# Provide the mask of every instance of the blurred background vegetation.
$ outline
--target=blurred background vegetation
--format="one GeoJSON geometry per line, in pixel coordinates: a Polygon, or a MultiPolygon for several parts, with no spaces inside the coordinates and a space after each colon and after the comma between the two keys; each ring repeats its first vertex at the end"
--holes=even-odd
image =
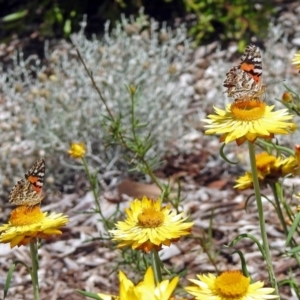
{"type": "MultiPolygon", "coordinates": [[[[125,129],[131,127],[129,99],[126,95],[126,85],[139,87],[139,99],[135,106],[136,117],[143,122],[147,120],[147,126],[154,137],[151,142],[156,146],[146,153],[152,160],[158,152],[161,160],[177,139],[185,135],[199,118],[197,108],[193,114],[187,112],[194,90],[192,77],[181,77],[182,73],[189,76],[194,63],[191,59],[195,45],[201,45],[216,41],[224,47],[232,41],[237,41],[241,51],[254,35],[257,43],[267,35],[269,25],[286,3],[278,0],[255,1],[237,0],[116,0],[88,1],[70,0],[8,1],[0,0],[0,98],[1,102],[0,135],[1,146],[0,159],[0,198],[2,185],[7,192],[29,167],[28,157],[43,157],[51,162],[47,170],[50,184],[54,184],[64,190],[66,181],[68,191],[73,189],[75,174],[68,171],[74,167],[65,156],[70,142],[78,141],[86,143],[92,158],[91,164],[105,175],[106,170],[129,170],[127,162],[123,158],[127,156],[116,147],[106,146],[107,132],[102,125],[107,118],[103,113],[103,107],[99,107],[99,97],[90,86],[90,80],[74,52],[74,45],[79,50],[88,67],[96,77],[96,82],[109,101],[109,105],[122,120],[125,129]]],[[[215,85],[215,99],[223,99],[222,84],[224,75],[229,66],[221,62],[215,65],[216,74],[220,74],[215,85]]],[[[283,58],[279,61],[285,66],[283,58]]]]}
{"type": "Polygon", "coordinates": [[[274,0],[254,1],[244,0],[130,0],[104,0],[100,1],[58,0],[34,0],[14,0],[8,1],[0,0],[0,8],[1,28],[0,39],[3,43],[15,36],[37,38],[41,39],[54,37],[58,38],[67,37],[73,32],[79,30],[79,24],[86,13],[87,17],[87,33],[101,34],[106,20],[110,20],[113,25],[119,19],[121,14],[137,16],[140,9],[144,6],[144,13],[154,18],[158,21],[167,21],[168,25],[175,26],[179,23],[186,22],[190,33],[197,44],[209,42],[213,40],[221,40],[225,43],[234,40],[239,42],[239,48],[243,49],[253,35],[262,39],[266,33],[269,22],[276,13],[275,9],[282,1],[274,0]]]}

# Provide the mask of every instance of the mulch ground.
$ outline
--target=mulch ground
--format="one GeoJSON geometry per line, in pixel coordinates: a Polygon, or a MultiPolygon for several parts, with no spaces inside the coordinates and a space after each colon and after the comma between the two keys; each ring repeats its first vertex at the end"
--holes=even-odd
{"type": "MultiPolygon", "coordinates": [[[[240,164],[229,164],[221,159],[219,155],[220,145],[215,137],[208,138],[203,135],[203,130],[199,130],[199,136],[191,138],[178,150],[170,149],[170,154],[165,157],[165,165],[155,173],[165,183],[171,178],[174,196],[180,182],[182,202],[180,208],[190,214],[190,218],[195,223],[191,237],[186,237],[170,247],[163,250],[162,259],[167,267],[178,274],[184,274],[184,278],[180,281],[181,287],[188,284],[187,278],[195,278],[196,274],[209,272],[214,273],[230,269],[241,269],[240,257],[234,251],[239,250],[243,253],[252,279],[265,281],[266,286],[270,286],[264,260],[256,245],[249,239],[242,239],[233,248],[225,247],[240,234],[247,233],[261,240],[255,200],[251,195],[253,191],[238,192],[233,187],[235,179],[248,169],[247,154],[245,147],[230,146],[225,149],[227,157],[233,161],[240,160],[240,164]]],[[[74,194],[48,195],[42,204],[42,210],[60,212],[69,215],[70,221],[64,229],[62,235],[43,242],[39,252],[39,274],[41,299],[53,300],[68,299],[75,300],[84,298],[74,291],[78,289],[96,292],[118,292],[118,270],[122,268],[131,280],[140,280],[142,275],[134,268],[135,264],[130,259],[137,259],[132,255],[127,255],[127,266],[121,264],[124,260],[121,251],[116,249],[116,245],[106,238],[104,227],[98,215],[85,213],[94,207],[94,201],[90,192],[84,192],[80,187],[87,186],[85,178],[78,178],[78,182],[84,182],[74,194]]],[[[278,280],[283,280],[293,274],[295,281],[299,282],[299,268],[294,259],[290,258],[285,251],[285,237],[274,208],[271,203],[264,199],[264,210],[273,263],[278,280]]],[[[112,181],[109,185],[101,181],[103,191],[100,197],[101,207],[106,217],[111,216],[119,205],[121,212],[128,204],[129,199],[146,194],[151,197],[159,196],[159,191],[155,186],[142,182],[136,178],[126,178],[117,184],[112,181]]],[[[8,245],[0,244],[0,297],[3,297],[3,290],[8,270],[14,261],[20,260],[30,265],[29,248],[25,247],[11,249],[8,245]]],[[[6,300],[33,299],[31,280],[24,266],[18,265],[13,275],[11,287],[6,300]]],[[[300,178],[284,180],[286,199],[294,208],[298,202],[291,197],[290,190],[300,184],[300,178]]],[[[7,45],[0,45],[0,57],[5,57],[21,45],[18,40],[7,45]]],[[[287,9],[279,18],[283,24],[291,20],[298,22],[297,18],[290,18],[293,9],[287,9]]],[[[288,286],[280,288],[282,299],[298,299],[290,293],[288,286]]],[[[5,222],[12,207],[3,205],[1,220],[5,222]]],[[[262,193],[272,199],[271,191],[265,188],[262,193]]],[[[291,28],[297,28],[294,24],[291,28]]]]}
{"type": "MultiPolygon", "coordinates": [[[[194,140],[196,150],[187,154],[167,155],[165,166],[156,173],[165,183],[167,178],[171,178],[174,194],[176,190],[176,184],[179,180],[183,200],[181,204],[182,209],[190,214],[190,219],[194,221],[192,235],[163,250],[162,258],[167,268],[178,274],[185,274],[180,283],[182,287],[188,284],[187,278],[195,278],[196,274],[209,272],[214,273],[230,269],[241,269],[240,257],[232,252],[236,250],[242,251],[253,280],[262,280],[269,286],[265,263],[256,245],[249,239],[242,239],[233,248],[225,247],[240,234],[245,233],[251,234],[260,240],[260,233],[256,207],[254,199],[250,198],[245,209],[247,198],[252,192],[238,192],[232,188],[235,177],[242,174],[242,167],[235,165],[230,165],[221,160],[218,155],[218,144],[215,139],[194,140]]],[[[96,292],[116,292],[118,288],[117,270],[122,269],[133,281],[142,277],[134,267],[134,261],[130,261],[130,254],[127,255],[127,266],[122,265],[124,258],[111,241],[105,238],[105,231],[98,215],[83,213],[95,207],[92,195],[88,193],[81,197],[75,193],[58,196],[49,196],[42,202],[42,210],[47,211],[63,212],[70,217],[70,222],[63,231],[63,235],[43,242],[39,252],[40,265],[39,274],[41,299],[84,299],[74,290],[78,289],[96,292]]],[[[295,261],[285,254],[285,237],[273,207],[268,201],[264,201],[264,209],[274,268],[278,279],[283,280],[292,272],[296,280],[299,280],[299,269],[295,261]]],[[[128,204],[128,198],[138,197],[142,191],[152,197],[159,194],[158,189],[153,185],[126,179],[113,188],[106,186],[100,198],[101,207],[106,217],[111,216],[119,204],[121,212],[128,204]]],[[[8,245],[0,244],[0,282],[3,287],[9,267],[15,260],[21,260],[30,265],[29,248],[25,247],[10,249],[8,245]]],[[[7,299],[33,299],[31,281],[24,266],[18,265],[14,273],[10,290],[7,299]]],[[[299,185],[300,179],[295,178],[285,181],[287,189],[294,185],[299,185]]],[[[283,299],[293,299],[287,287],[281,289],[283,299]]],[[[271,198],[271,190],[265,189],[263,193],[271,198]]]]}

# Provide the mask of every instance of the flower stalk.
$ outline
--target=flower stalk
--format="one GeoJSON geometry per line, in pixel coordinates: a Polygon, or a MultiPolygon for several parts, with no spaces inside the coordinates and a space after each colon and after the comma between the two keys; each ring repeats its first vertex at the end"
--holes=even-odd
{"type": "MultiPolygon", "coordinates": [[[[277,182],[278,183],[270,184],[273,194],[275,200],[276,212],[279,218],[279,220],[286,236],[288,236],[289,232],[288,228],[287,227],[281,207],[281,203],[284,207],[288,208],[283,197],[282,188],[282,186],[277,182]]],[[[300,266],[300,258],[297,252],[293,252],[295,253],[291,253],[297,262],[298,266],[300,266]]],[[[297,243],[292,239],[288,243],[291,248],[297,247],[297,243]]]]}
{"type": "Polygon", "coordinates": [[[275,294],[279,294],[277,283],[272,263],[271,255],[267,236],[263,208],[259,182],[257,174],[256,162],[255,155],[254,144],[248,141],[249,156],[250,158],[251,167],[253,178],[253,185],[255,194],[256,202],[258,213],[260,226],[260,230],[263,243],[264,253],[264,257],[266,260],[269,276],[272,285],[275,290],[275,294]]]}
{"type": "Polygon", "coordinates": [[[97,211],[101,216],[104,220],[102,213],[100,204],[98,200],[98,183],[96,179],[92,176],[89,170],[89,168],[86,160],[85,157],[82,157],[82,162],[90,184],[92,191],[96,208],[97,211]]]}
{"type": "Polygon", "coordinates": [[[131,163],[137,160],[136,167],[140,163],[142,166],[142,170],[149,176],[162,192],[162,193],[166,194],[166,190],[160,182],[153,172],[153,168],[149,160],[146,155],[151,148],[152,144],[149,139],[151,135],[150,133],[146,138],[142,138],[137,135],[137,129],[142,126],[139,121],[136,117],[135,112],[135,102],[136,88],[130,85],[129,90],[131,101],[131,126],[130,130],[131,132],[132,138],[129,138],[125,129],[121,128],[121,124],[120,121],[111,110],[108,105],[106,100],[96,83],[94,77],[92,73],[88,68],[85,62],[78,49],[76,49],[77,53],[79,59],[83,65],[87,74],[91,81],[93,86],[98,94],[101,101],[104,105],[107,113],[108,113],[108,121],[111,123],[107,127],[111,133],[112,140],[116,141],[120,145],[126,150],[130,152],[133,156],[131,163]]]}
{"type": "Polygon", "coordinates": [[[38,272],[38,265],[39,267],[38,260],[38,248],[37,241],[31,241],[30,244],[30,251],[32,263],[32,268],[30,273],[31,275],[33,288],[34,294],[34,300],[38,300],[40,299],[39,294],[38,272]]]}
{"type": "Polygon", "coordinates": [[[162,280],[161,267],[160,269],[161,264],[160,257],[159,259],[158,251],[156,249],[152,249],[151,253],[152,267],[154,272],[154,276],[156,284],[160,283],[162,280]]]}

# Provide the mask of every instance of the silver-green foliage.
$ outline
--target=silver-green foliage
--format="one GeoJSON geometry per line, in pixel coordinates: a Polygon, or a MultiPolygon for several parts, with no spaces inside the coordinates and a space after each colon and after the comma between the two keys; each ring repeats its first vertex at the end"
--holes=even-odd
{"type": "MultiPolygon", "coordinates": [[[[109,31],[109,23],[106,24],[104,35],[100,38],[94,37],[89,41],[84,33],[86,23],[82,21],[81,32],[71,35],[72,45],[63,41],[51,51],[46,51],[47,62],[43,62],[33,55],[25,59],[22,53],[16,54],[12,66],[0,73],[1,98],[0,115],[0,137],[1,143],[0,160],[1,166],[0,179],[2,183],[7,179],[15,180],[24,174],[24,169],[40,156],[45,156],[46,161],[55,158],[65,164],[67,150],[71,141],[81,141],[86,143],[90,157],[94,158],[95,164],[103,170],[107,167],[119,168],[114,162],[121,161],[124,154],[119,147],[104,147],[108,134],[101,124],[106,121],[107,113],[82,65],[78,59],[74,46],[78,49],[93,75],[111,110],[116,116],[120,116],[123,128],[130,127],[130,97],[126,87],[130,85],[138,87],[139,93],[135,106],[136,118],[149,124],[139,132],[144,136],[150,133],[154,146],[148,154],[150,157],[158,154],[160,158],[165,153],[167,143],[179,137],[184,131],[184,115],[188,102],[184,87],[180,82],[180,76],[189,65],[190,46],[185,27],[181,26],[175,30],[163,26],[158,29],[158,23],[153,20],[146,22],[146,29],[142,29],[139,19],[133,20],[123,18],[113,30],[109,31]]],[[[55,172],[55,166],[48,165],[48,170],[55,172]]]]}

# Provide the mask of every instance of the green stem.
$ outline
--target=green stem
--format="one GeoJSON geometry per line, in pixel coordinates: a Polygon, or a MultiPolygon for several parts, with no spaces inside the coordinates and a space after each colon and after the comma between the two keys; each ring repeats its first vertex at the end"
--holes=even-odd
{"type": "Polygon", "coordinates": [[[152,249],[151,253],[152,265],[153,270],[156,283],[158,283],[162,281],[162,277],[161,270],[160,265],[161,267],[161,263],[157,250],[153,249],[152,249]]]}
{"type": "MultiPolygon", "coordinates": [[[[283,228],[285,235],[287,236],[289,232],[283,215],[281,203],[284,206],[286,206],[284,202],[285,202],[282,191],[282,186],[277,182],[278,183],[270,184],[270,186],[271,186],[275,201],[276,207],[275,207],[277,215],[278,215],[281,225],[283,228]]],[[[295,252],[292,254],[295,259],[297,262],[298,266],[300,266],[300,258],[297,252],[295,252]]],[[[289,245],[292,249],[293,248],[297,246],[297,244],[292,238],[289,243],[289,245]]]]}
{"type": "Polygon", "coordinates": [[[267,269],[268,267],[269,278],[272,285],[275,290],[275,294],[279,296],[279,293],[276,279],[272,263],[271,255],[266,231],[266,227],[263,208],[258,177],[256,165],[255,153],[254,144],[249,141],[248,140],[248,145],[250,160],[253,179],[253,183],[256,199],[257,208],[258,212],[260,226],[260,230],[263,243],[263,247],[265,252],[264,255],[265,260],[266,258],[267,269]]]}
{"type": "MultiPolygon", "coordinates": [[[[102,102],[105,106],[106,110],[109,115],[112,122],[116,122],[113,114],[108,105],[106,100],[102,94],[95,81],[92,73],[87,67],[78,49],[76,49],[77,54],[85,69],[88,75],[91,80],[93,86],[97,92],[102,102]]],[[[149,175],[153,181],[160,189],[162,192],[164,189],[163,187],[157,179],[149,165],[144,158],[145,157],[139,157],[142,162],[144,165],[149,175]]],[[[123,147],[131,152],[135,155],[136,155],[135,151],[132,150],[128,145],[125,140],[123,134],[119,133],[119,137],[122,143],[123,147]]],[[[132,108],[134,104],[135,103],[132,103],[132,108]]]]}
{"type": "Polygon", "coordinates": [[[34,300],[38,300],[40,299],[39,292],[38,273],[38,250],[37,241],[33,242],[34,241],[30,242],[30,251],[32,263],[32,268],[31,275],[34,293],[34,300]]]}
{"type": "Polygon", "coordinates": [[[100,204],[98,198],[98,189],[96,185],[97,184],[96,180],[98,180],[92,176],[89,170],[88,164],[87,163],[85,157],[82,158],[83,165],[89,181],[93,195],[97,213],[101,216],[101,220],[103,221],[105,227],[109,229],[109,225],[107,220],[104,216],[102,212],[100,204]]]}
{"type": "MultiPolygon", "coordinates": [[[[135,155],[138,155],[140,160],[145,167],[147,173],[153,181],[159,188],[163,193],[164,189],[162,185],[154,174],[150,166],[144,157],[135,152],[128,144],[124,136],[121,132],[118,133],[120,141],[123,147],[128,150],[135,155]]],[[[105,106],[107,112],[112,122],[116,123],[115,117],[114,116],[108,105],[106,100],[102,94],[100,89],[98,88],[93,76],[92,72],[88,69],[78,49],[76,49],[77,54],[85,69],[88,75],[91,80],[93,86],[97,92],[102,102],[105,106]]],[[[132,103],[133,107],[134,103],[132,103]]],[[[132,117],[134,118],[133,114],[132,117]]]]}
{"type": "MultiPolygon", "coordinates": [[[[135,153],[135,155],[139,156],[140,161],[142,162],[148,174],[152,180],[163,193],[164,189],[160,182],[159,182],[157,178],[154,174],[151,167],[150,167],[148,163],[145,159],[145,155],[140,155],[140,153],[135,153]]],[[[135,118],[135,109],[134,111],[135,105],[134,100],[135,98],[134,93],[130,93],[131,97],[131,129],[135,143],[138,144],[139,142],[137,135],[136,136],[135,123],[136,119],[135,118]]],[[[123,138],[122,139],[123,141],[126,146],[126,148],[131,148],[129,147],[128,147],[126,142],[125,142],[123,138]]]]}
{"type": "Polygon", "coordinates": [[[92,84],[99,96],[102,102],[105,106],[106,110],[107,111],[109,115],[112,120],[114,119],[113,115],[107,104],[106,100],[102,94],[100,89],[98,87],[95,81],[92,73],[87,67],[84,60],[83,59],[78,49],[76,49],[76,51],[80,60],[82,63],[88,75],[92,82],[92,84]]]}
{"type": "Polygon", "coordinates": [[[286,147],[275,144],[262,139],[259,139],[257,142],[259,147],[260,146],[263,149],[275,149],[280,152],[282,152],[288,155],[294,156],[295,152],[292,150],[286,147]]]}
{"type": "Polygon", "coordinates": [[[281,195],[280,187],[278,183],[271,183],[273,184],[269,184],[272,190],[275,201],[275,209],[278,216],[281,224],[283,228],[284,232],[286,236],[288,235],[288,231],[285,220],[283,215],[279,198],[280,193],[281,195]]]}
{"type": "Polygon", "coordinates": [[[88,177],[89,182],[91,187],[97,211],[103,218],[101,208],[99,203],[98,198],[97,192],[95,188],[95,179],[93,178],[92,177],[89,170],[88,165],[86,161],[85,157],[82,157],[82,160],[85,171],[88,177]]]}

